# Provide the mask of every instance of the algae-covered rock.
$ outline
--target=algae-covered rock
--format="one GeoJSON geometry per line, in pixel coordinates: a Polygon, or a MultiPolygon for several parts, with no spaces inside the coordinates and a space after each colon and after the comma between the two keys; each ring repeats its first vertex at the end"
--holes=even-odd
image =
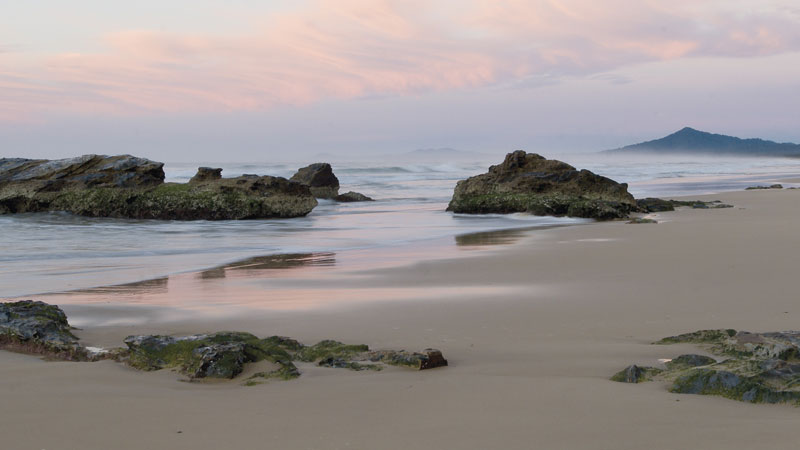
{"type": "Polygon", "coordinates": [[[619,183],[586,170],[579,170],[561,161],[549,160],[539,155],[518,150],[507,155],[503,163],[490,167],[488,173],[472,177],[458,182],[447,210],[458,213],[480,214],[526,212],[537,215],[566,216],[592,218],[604,220],[628,217],[629,212],[638,211],[635,199],[627,190],[627,184],[619,183]]]}
{"type": "Polygon", "coordinates": [[[349,345],[333,340],[324,340],[314,345],[302,348],[297,354],[297,360],[308,362],[313,362],[328,358],[341,359],[351,359],[355,356],[370,350],[367,345],[349,345]]]}
{"type": "Polygon", "coordinates": [[[299,169],[291,178],[291,180],[307,186],[310,188],[313,195],[318,198],[333,199],[338,195],[339,187],[339,180],[334,174],[331,165],[327,163],[315,163],[299,169]]]}
{"type": "Polygon", "coordinates": [[[772,184],[774,185],[764,186],[751,186],[746,188],[745,190],[757,190],[778,189],[783,189],[783,186],[780,184],[772,184]]]}
{"type": "Polygon", "coordinates": [[[636,202],[639,209],[644,212],[655,212],[674,211],[676,207],[690,207],[696,209],[710,209],[731,208],[734,206],[717,201],[685,200],[668,200],[657,198],[645,198],[643,199],[637,199],[636,202]]]}
{"type": "Polygon", "coordinates": [[[64,211],[83,216],[175,220],[219,220],[297,217],[307,214],[318,204],[308,187],[279,177],[249,175],[227,179],[220,178],[220,169],[202,168],[189,183],[164,183],[163,164],[130,156],[106,156],[88,155],[83,157],[57,161],[35,160],[0,160],[0,213],[64,211]]]}
{"type": "Polygon", "coordinates": [[[262,340],[251,334],[240,332],[220,332],[212,334],[204,334],[181,337],[159,336],[129,336],[124,341],[129,349],[128,364],[135,368],[143,370],[158,370],[166,368],[175,369],[192,379],[205,378],[234,378],[242,372],[245,364],[267,360],[279,364],[287,372],[297,372],[285,347],[272,340],[262,340]]]}
{"type": "MultiPolygon", "coordinates": [[[[741,401],[770,403],[787,402],[800,402],[800,332],[793,331],[785,332],[753,333],[728,329],[705,330],[668,337],[655,343],[663,345],[681,343],[695,344],[720,357],[719,361],[712,357],[694,354],[681,355],[666,362],[664,369],[652,378],[671,382],[670,392],[679,393],[717,395],[741,401]]],[[[618,379],[624,371],[614,376],[618,379]]]]}
{"type": "Polygon", "coordinates": [[[10,350],[30,353],[43,354],[47,356],[70,360],[86,360],[90,358],[89,352],[78,343],[78,339],[72,332],[65,313],[57,306],[37,301],[23,300],[18,302],[0,303],[0,348],[10,350]]]}

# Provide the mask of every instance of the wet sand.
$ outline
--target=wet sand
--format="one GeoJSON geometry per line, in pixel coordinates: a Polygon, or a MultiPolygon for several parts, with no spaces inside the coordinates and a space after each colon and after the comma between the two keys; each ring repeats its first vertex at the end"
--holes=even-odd
{"type": "Polygon", "coordinates": [[[648,343],[665,336],[707,328],[733,328],[752,331],[797,329],[800,312],[797,305],[800,190],[730,192],[706,197],[732,203],[735,209],[683,210],[653,215],[661,223],[632,225],[616,222],[535,231],[512,245],[463,257],[426,261],[400,267],[356,268],[342,273],[324,265],[258,281],[244,279],[217,293],[235,299],[239,288],[254,300],[263,295],[264,303],[297,290],[317,300],[306,307],[254,307],[252,302],[225,301],[214,315],[176,303],[150,302],[158,292],[130,297],[128,303],[83,302],[61,296],[36,298],[65,305],[64,310],[84,329],[79,333],[87,345],[113,346],[132,333],[184,333],[236,329],[262,335],[282,334],[310,343],[329,338],[381,348],[440,348],[451,367],[420,372],[393,370],[366,373],[302,366],[302,378],[246,388],[237,383],[181,383],[169,372],[141,373],[111,362],[89,363],[46,362],[31,356],[0,352],[0,396],[4,408],[0,425],[3,448],[22,449],[192,448],[389,449],[413,447],[467,449],[551,449],[798,448],[799,409],[784,405],[752,405],[714,397],[670,394],[662,383],[630,385],[607,381],[611,374],[631,363],[650,364],[694,349],[689,346],[653,346],[648,343]]]}

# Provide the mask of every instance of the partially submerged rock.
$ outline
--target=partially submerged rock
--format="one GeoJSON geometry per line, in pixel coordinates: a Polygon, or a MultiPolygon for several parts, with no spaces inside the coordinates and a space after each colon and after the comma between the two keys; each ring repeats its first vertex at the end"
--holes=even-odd
{"type": "Polygon", "coordinates": [[[639,383],[651,380],[653,376],[660,374],[663,370],[652,367],[631,365],[612,376],[611,379],[613,381],[629,383],[639,383]]]}
{"type": "Polygon", "coordinates": [[[458,182],[447,210],[458,213],[477,214],[527,212],[532,214],[592,218],[604,220],[628,217],[629,213],[638,210],[635,199],[627,190],[627,184],[619,183],[586,170],[579,170],[561,161],[549,160],[539,155],[518,150],[507,155],[503,163],[490,167],[488,173],[472,177],[458,182]]]}
{"type": "Polygon", "coordinates": [[[309,187],[312,193],[316,198],[333,199],[338,195],[339,187],[339,180],[333,173],[331,165],[327,163],[315,163],[308,166],[301,168],[291,177],[291,181],[294,181],[309,187]]]}
{"type": "MultiPolygon", "coordinates": [[[[800,331],[761,333],[752,333],[727,329],[716,330],[705,330],[664,338],[655,344],[691,343],[699,345],[720,359],[698,354],[681,355],[665,362],[665,368],[649,378],[671,382],[670,391],[678,393],[717,395],[741,401],[770,403],[787,402],[800,403],[800,331]]],[[[616,381],[626,381],[622,371],[611,378],[616,381]]]]}
{"type": "Polygon", "coordinates": [[[338,202],[357,202],[374,201],[374,199],[360,193],[352,191],[350,191],[343,194],[340,194],[334,197],[333,199],[338,202]]]}
{"type": "Polygon", "coordinates": [[[731,208],[732,205],[725,204],[718,200],[712,201],[690,200],[669,200],[649,197],[651,198],[637,199],[636,201],[638,208],[643,212],[657,212],[674,211],[676,207],[689,207],[697,209],[706,209],[731,208]]]}
{"type": "Polygon", "coordinates": [[[180,220],[218,220],[299,217],[307,214],[318,204],[308,187],[279,177],[249,175],[227,179],[220,178],[220,169],[202,168],[189,184],[164,183],[163,164],[130,156],[110,156],[87,155],[82,157],[55,161],[11,159],[0,159],[0,214],[49,211],[64,211],[84,216],[147,219],[180,220]]]}
{"type": "Polygon", "coordinates": [[[746,188],[745,190],[756,190],[777,189],[783,189],[783,186],[780,184],[772,184],[774,185],[764,186],[751,186],[746,188]]]}
{"type": "Polygon", "coordinates": [[[57,306],[37,301],[23,300],[9,303],[0,303],[0,349],[40,354],[51,357],[70,360],[86,360],[90,358],[90,353],[78,343],[78,339],[72,332],[65,313],[57,306]]]}

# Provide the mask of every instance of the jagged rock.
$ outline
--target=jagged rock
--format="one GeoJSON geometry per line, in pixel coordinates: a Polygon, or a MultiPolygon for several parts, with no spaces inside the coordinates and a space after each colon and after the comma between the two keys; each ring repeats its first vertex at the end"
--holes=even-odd
{"type": "Polygon", "coordinates": [[[197,173],[190,179],[189,183],[197,183],[218,180],[222,178],[222,168],[199,167],[197,173]]]}
{"type": "Polygon", "coordinates": [[[315,163],[300,169],[291,177],[291,181],[295,181],[304,185],[309,186],[313,195],[318,198],[331,199],[335,198],[338,194],[339,188],[339,180],[333,173],[331,165],[327,163],[315,163]]]}
{"type": "Polygon", "coordinates": [[[772,184],[774,185],[766,186],[751,186],[746,188],[745,190],[757,190],[778,189],[783,189],[783,186],[780,184],[772,184]]]}
{"type": "Polygon", "coordinates": [[[539,155],[518,150],[507,155],[502,164],[489,167],[488,173],[472,177],[458,182],[452,199],[447,209],[452,212],[475,214],[526,212],[538,215],[548,215],[592,218],[604,220],[627,217],[630,212],[638,210],[635,199],[627,191],[627,184],[619,183],[586,170],[579,170],[561,161],[549,160],[539,155]]]}
{"type": "MultiPolygon", "coordinates": [[[[713,354],[720,357],[720,361],[707,356],[692,354],[682,355],[666,362],[665,369],[652,378],[671,382],[670,392],[721,396],[741,401],[770,403],[789,402],[800,403],[800,332],[795,331],[762,333],[752,333],[727,329],[705,330],[668,337],[655,343],[658,344],[693,343],[701,346],[713,354]]],[[[619,378],[624,371],[614,376],[619,378]]]]}
{"type": "Polygon", "coordinates": [[[654,375],[656,375],[662,372],[660,369],[649,367],[642,367],[635,365],[631,365],[611,377],[612,381],[631,383],[640,383],[646,381],[650,381],[654,375]]]}
{"type": "Polygon", "coordinates": [[[65,313],[57,306],[37,301],[24,300],[15,302],[0,303],[0,348],[10,350],[32,353],[43,354],[47,356],[70,360],[90,360],[90,353],[78,343],[78,339],[72,332],[65,313]]]}
{"type": "Polygon", "coordinates": [[[336,201],[341,202],[357,202],[374,201],[374,199],[360,193],[350,191],[343,194],[340,194],[332,198],[336,201]]]}
{"type": "Polygon", "coordinates": [[[308,187],[279,177],[249,175],[228,179],[216,178],[216,169],[200,170],[191,183],[163,183],[163,164],[130,156],[115,157],[88,155],[83,157],[56,161],[30,160],[0,160],[0,213],[12,213],[50,211],[65,211],[84,216],[174,220],[217,220],[296,217],[308,214],[317,204],[308,187]]]}

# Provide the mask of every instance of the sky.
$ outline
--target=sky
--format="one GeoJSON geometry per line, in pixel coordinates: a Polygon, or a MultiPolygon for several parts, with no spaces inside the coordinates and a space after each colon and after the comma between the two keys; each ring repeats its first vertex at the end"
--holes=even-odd
{"type": "Polygon", "coordinates": [[[440,147],[483,152],[523,149],[540,153],[601,150],[664,136],[685,126],[730,135],[800,142],[800,4],[795,0],[437,0],[140,0],[136,2],[28,0],[0,3],[0,157],[65,157],[88,153],[129,153],[165,161],[263,161],[315,154],[372,155],[440,147]]]}

